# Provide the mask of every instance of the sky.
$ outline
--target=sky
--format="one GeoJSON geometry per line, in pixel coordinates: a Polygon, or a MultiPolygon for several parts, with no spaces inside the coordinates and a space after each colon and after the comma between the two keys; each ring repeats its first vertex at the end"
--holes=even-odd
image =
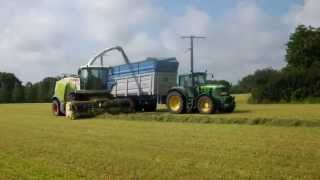
{"type": "MultiPolygon", "coordinates": [[[[177,57],[180,64],[179,73],[185,73],[190,70],[188,49],[189,43],[179,37],[183,35],[205,35],[206,39],[196,40],[195,45],[195,71],[207,71],[214,74],[216,79],[224,79],[235,83],[245,76],[260,68],[270,67],[279,69],[286,65],[284,58],[287,42],[290,34],[294,32],[295,27],[300,24],[320,27],[320,0],[184,0],[67,0],[0,0],[0,72],[12,72],[25,83],[29,81],[34,82],[39,81],[48,76],[55,76],[67,73],[77,73],[78,68],[86,63],[95,55],[104,49],[118,45],[123,47],[132,62],[143,60],[148,57],[177,57]]],[[[103,64],[111,66],[124,63],[120,55],[113,53],[104,58],[108,60],[103,64]]]]}

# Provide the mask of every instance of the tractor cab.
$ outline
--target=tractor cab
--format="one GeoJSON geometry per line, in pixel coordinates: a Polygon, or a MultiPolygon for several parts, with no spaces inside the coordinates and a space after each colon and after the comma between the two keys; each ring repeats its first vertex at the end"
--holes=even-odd
{"type": "Polygon", "coordinates": [[[180,75],[178,81],[178,86],[181,87],[182,87],[188,91],[190,91],[189,94],[191,93],[191,96],[196,96],[204,93],[209,94],[213,96],[217,96],[230,95],[229,90],[226,86],[220,84],[216,84],[208,82],[207,79],[207,73],[205,72],[195,72],[197,73],[193,73],[193,77],[194,84],[193,86],[192,79],[192,75],[190,74],[188,74],[180,75]]]}

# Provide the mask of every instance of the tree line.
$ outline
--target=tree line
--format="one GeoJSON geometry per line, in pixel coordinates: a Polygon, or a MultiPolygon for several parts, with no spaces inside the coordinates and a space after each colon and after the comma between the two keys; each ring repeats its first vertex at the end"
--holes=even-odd
{"type": "Polygon", "coordinates": [[[24,86],[22,83],[13,73],[0,72],[0,103],[20,103],[51,102],[51,98],[54,93],[55,83],[59,78],[51,77],[44,78],[42,81],[32,84],[31,82],[27,82],[24,86]]]}
{"type": "Polygon", "coordinates": [[[308,27],[299,24],[294,33],[291,34],[287,46],[285,60],[287,64],[284,68],[277,70],[270,68],[261,69],[256,71],[252,74],[242,78],[236,86],[232,87],[232,91],[239,93],[251,93],[250,103],[279,103],[283,102],[287,103],[292,102],[320,102],[320,28],[308,27]]]}

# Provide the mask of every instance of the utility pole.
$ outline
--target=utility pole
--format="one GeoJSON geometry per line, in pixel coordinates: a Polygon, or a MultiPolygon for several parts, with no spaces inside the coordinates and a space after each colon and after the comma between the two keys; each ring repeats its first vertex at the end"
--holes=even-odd
{"type": "Polygon", "coordinates": [[[189,35],[191,36],[183,36],[180,38],[185,39],[190,39],[190,62],[191,70],[192,84],[193,88],[195,86],[194,79],[194,54],[193,50],[194,52],[194,39],[203,39],[207,37],[201,36],[189,35]]]}

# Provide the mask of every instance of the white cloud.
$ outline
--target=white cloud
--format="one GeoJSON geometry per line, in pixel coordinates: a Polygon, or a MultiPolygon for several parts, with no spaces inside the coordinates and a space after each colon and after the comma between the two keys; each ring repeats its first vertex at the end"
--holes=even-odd
{"type": "Polygon", "coordinates": [[[80,65],[85,64],[90,57],[102,49],[115,45],[125,45],[139,37],[139,27],[158,19],[157,8],[154,8],[144,0],[133,1],[121,0],[110,0],[106,1],[94,0],[93,1],[85,0],[78,1],[74,0],[69,1],[59,0],[48,0],[42,1],[34,0],[27,3],[17,0],[13,0],[4,2],[0,9],[1,14],[0,19],[1,24],[0,33],[0,71],[5,71],[14,72],[18,77],[24,81],[36,81],[40,80],[46,76],[52,76],[64,73],[75,73],[80,65]]]}
{"type": "Polygon", "coordinates": [[[163,39],[167,48],[179,47],[179,49],[175,49],[178,54],[179,59],[188,60],[188,61],[183,61],[182,68],[184,72],[189,71],[189,60],[188,54],[182,54],[183,48],[186,49],[188,45],[186,41],[176,40],[181,34],[196,34],[207,35],[206,39],[196,41],[195,52],[195,69],[200,71],[207,70],[214,73],[217,78],[230,80],[234,82],[238,80],[243,76],[252,72],[258,68],[271,66],[278,68],[284,64],[283,59],[283,52],[285,48],[285,43],[289,29],[283,22],[276,17],[269,16],[253,2],[246,1],[240,3],[218,21],[213,20],[204,12],[193,8],[189,8],[183,17],[179,17],[173,20],[171,25],[163,31],[163,39]]]}
{"type": "MultiPolygon", "coordinates": [[[[301,23],[319,26],[319,0],[307,0],[303,6],[297,6],[284,16],[274,16],[267,13],[253,1],[240,1],[222,17],[218,20],[213,18],[209,13],[191,6],[187,7],[183,15],[179,16],[173,15],[165,9],[157,7],[147,0],[132,1],[128,0],[32,0],[28,1],[14,0],[3,0],[0,9],[0,71],[14,72],[23,81],[37,81],[47,76],[52,76],[64,73],[75,73],[78,67],[86,63],[89,58],[101,50],[116,45],[121,45],[125,47],[132,61],[140,60],[149,56],[176,56],[180,62],[180,72],[189,72],[189,56],[186,51],[189,44],[180,38],[181,35],[194,34],[206,35],[208,39],[196,41],[195,45],[196,70],[202,70],[206,69],[210,72],[214,72],[217,78],[230,80],[235,82],[245,75],[251,73],[256,69],[271,66],[279,69],[284,63],[285,44],[290,33],[296,25],[301,23]]],[[[110,57],[110,65],[121,63],[114,57],[110,57]]]]}
{"type": "Polygon", "coordinates": [[[293,14],[292,12],[293,17],[293,21],[296,25],[298,24],[302,24],[315,26],[319,27],[320,25],[320,1],[318,0],[305,0],[304,5],[300,7],[297,7],[293,14]]]}

